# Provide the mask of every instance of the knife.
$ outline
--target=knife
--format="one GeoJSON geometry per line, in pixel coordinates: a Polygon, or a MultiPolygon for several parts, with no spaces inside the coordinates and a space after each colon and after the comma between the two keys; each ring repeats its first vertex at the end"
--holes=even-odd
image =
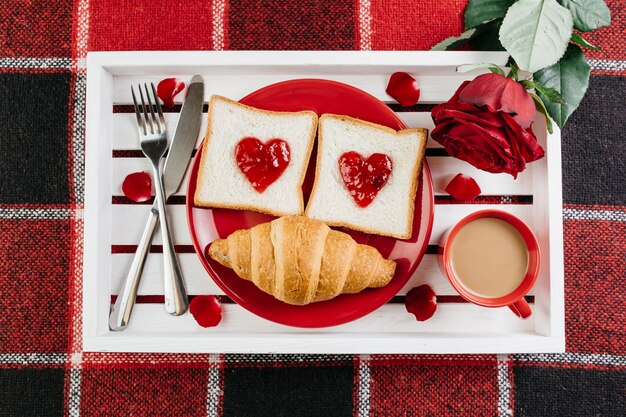
{"type": "MultiPolygon", "coordinates": [[[[163,180],[166,198],[172,195],[180,186],[190,160],[200,130],[202,111],[204,100],[204,84],[201,76],[194,75],[188,88],[187,95],[183,104],[175,132],[165,162],[163,180]]],[[[127,327],[135,302],[140,279],[158,221],[158,210],[155,202],[149,213],[147,221],[136,252],[121,290],[110,313],[109,326],[111,330],[120,331],[127,327]]],[[[175,266],[170,276],[165,268],[164,290],[166,311],[174,315],[183,314],[188,308],[186,291],[176,255],[168,250],[164,246],[164,258],[168,255],[175,266]]]]}

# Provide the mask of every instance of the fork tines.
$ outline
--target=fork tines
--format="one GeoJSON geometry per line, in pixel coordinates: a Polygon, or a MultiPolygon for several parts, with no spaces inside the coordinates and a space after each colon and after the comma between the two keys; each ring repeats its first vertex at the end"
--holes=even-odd
{"type": "Polygon", "coordinates": [[[143,85],[143,90],[141,84],[137,85],[141,101],[141,106],[137,101],[135,90],[131,84],[131,91],[140,135],[157,134],[161,134],[165,132],[165,121],[154,84],[150,82],[152,94],[152,98],[146,82],[143,85]],[[146,97],[148,104],[146,104],[143,91],[145,92],[146,97]],[[156,107],[156,113],[155,115],[154,107],[156,107]],[[154,104],[153,106],[152,100],[154,100],[154,104]]]}

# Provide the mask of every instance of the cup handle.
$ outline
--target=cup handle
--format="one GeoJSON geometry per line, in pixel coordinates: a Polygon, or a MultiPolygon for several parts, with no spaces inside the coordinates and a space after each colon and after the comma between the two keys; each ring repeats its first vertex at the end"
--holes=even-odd
{"type": "Polygon", "coordinates": [[[530,317],[532,313],[532,311],[529,305],[523,297],[521,299],[512,304],[507,306],[512,310],[514,314],[523,319],[530,317]]]}

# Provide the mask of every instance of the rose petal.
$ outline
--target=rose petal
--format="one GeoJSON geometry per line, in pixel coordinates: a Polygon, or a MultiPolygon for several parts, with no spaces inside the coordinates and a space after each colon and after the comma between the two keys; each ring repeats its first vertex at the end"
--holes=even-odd
{"type": "Polygon", "coordinates": [[[451,195],[455,200],[466,201],[474,200],[482,192],[478,184],[472,177],[459,173],[452,179],[445,189],[445,191],[451,195]]]}
{"type": "Polygon", "coordinates": [[[486,106],[492,111],[502,111],[514,115],[514,119],[524,128],[528,128],[534,119],[536,112],[534,101],[522,85],[512,79],[503,76],[499,74],[490,73],[480,75],[468,84],[459,94],[459,101],[480,106],[486,106]]]}
{"type": "Polygon", "coordinates": [[[434,122],[438,123],[444,119],[451,117],[449,113],[451,111],[470,112],[479,112],[480,109],[470,104],[464,103],[444,103],[439,105],[435,106],[431,112],[431,116],[434,122]]]}
{"type": "Polygon", "coordinates": [[[488,126],[483,126],[460,119],[456,123],[448,132],[448,135],[459,137],[463,141],[467,143],[467,145],[486,152],[494,153],[502,158],[506,158],[510,157],[510,145],[508,140],[504,135],[505,132],[499,129],[488,126]]]}
{"type": "Polygon", "coordinates": [[[505,125],[505,122],[502,117],[499,117],[498,113],[492,113],[485,111],[464,111],[460,109],[444,109],[438,113],[438,122],[448,119],[463,119],[481,125],[488,125],[496,127],[500,127],[505,125]]]}
{"type": "Polygon", "coordinates": [[[506,114],[503,114],[503,119],[520,140],[520,148],[522,155],[526,162],[531,162],[540,159],[545,155],[545,151],[540,145],[531,129],[525,129],[515,122],[513,118],[506,114]]]}
{"type": "Polygon", "coordinates": [[[135,172],[127,175],[122,184],[122,190],[124,195],[135,202],[143,202],[149,200],[151,196],[151,176],[146,172],[135,172]]]}
{"type": "Polygon", "coordinates": [[[465,80],[467,81],[463,81],[462,83],[457,89],[452,97],[448,101],[448,103],[455,103],[459,101],[459,96],[460,94],[470,82],[470,81],[465,80]]]}
{"type": "Polygon", "coordinates": [[[185,83],[174,78],[167,78],[160,81],[157,87],[157,93],[158,97],[162,100],[165,106],[174,106],[174,97],[179,93],[185,88],[185,83]]]}
{"type": "Polygon", "coordinates": [[[418,102],[420,95],[420,89],[415,79],[409,74],[402,72],[394,72],[390,78],[386,90],[387,94],[393,98],[401,104],[401,106],[406,107],[414,105],[418,102]]]}
{"type": "Polygon", "coordinates": [[[214,327],[218,325],[222,319],[221,306],[219,302],[215,296],[202,295],[194,297],[191,301],[189,309],[190,312],[199,325],[206,328],[210,327],[214,327]]]}
{"type": "Polygon", "coordinates": [[[468,138],[473,140],[472,146],[478,146],[482,149],[489,149],[504,158],[510,157],[510,138],[506,136],[506,131],[500,127],[496,127],[489,125],[483,125],[462,119],[457,119],[458,124],[462,126],[468,131],[474,134],[468,138]]]}
{"type": "Polygon", "coordinates": [[[405,306],[408,312],[414,314],[418,321],[424,321],[433,316],[437,308],[437,301],[435,293],[430,286],[425,284],[412,289],[407,294],[405,300],[405,306]]]}

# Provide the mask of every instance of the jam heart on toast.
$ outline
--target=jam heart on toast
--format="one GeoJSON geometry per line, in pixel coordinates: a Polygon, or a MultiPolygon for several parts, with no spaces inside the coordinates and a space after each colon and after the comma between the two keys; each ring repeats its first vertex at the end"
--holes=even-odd
{"type": "Polygon", "coordinates": [[[390,176],[392,169],[392,161],[386,154],[374,153],[366,160],[358,153],[353,150],[342,155],[339,159],[339,168],[342,179],[346,188],[358,206],[364,208],[370,205],[377,195],[380,190],[385,186],[390,176]]]}
{"type": "Polygon", "coordinates": [[[235,154],[237,165],[243,174],[257,192],[262,193],[281,176],[289,164],[290,160],[290,149],[286,141],[276,138],[271,139],[265,143],[254,137],[246,137],[241,140],[236,147],[235,154]]]}

